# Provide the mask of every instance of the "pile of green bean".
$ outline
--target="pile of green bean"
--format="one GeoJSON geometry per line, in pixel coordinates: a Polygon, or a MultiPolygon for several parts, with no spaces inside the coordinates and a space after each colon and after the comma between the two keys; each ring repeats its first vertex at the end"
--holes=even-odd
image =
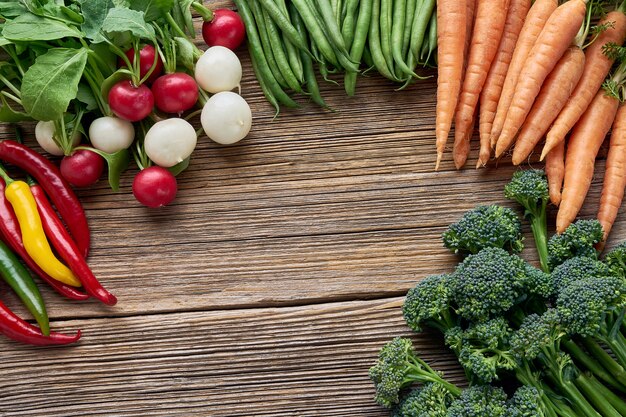
{"type": "Polygon", "coordinates": [[[255,73],[267,99],[278,111],[281,105],[288,107],[299,107],[290,94],[301,93],[309,96],[317,104],[327,107],[320,94],[316,73],[320,74],[326,81],[337,83],[333,74],[343,74],[345,92],[354,96],[358,74],[374,68],[383,76],[393,81],[407,85],[413,80],[424,78],[416,73],[418,67],[435,65],[437,43],[436,24],[436,0],[233,0],[246,26],[248,45],[255,73]]]}

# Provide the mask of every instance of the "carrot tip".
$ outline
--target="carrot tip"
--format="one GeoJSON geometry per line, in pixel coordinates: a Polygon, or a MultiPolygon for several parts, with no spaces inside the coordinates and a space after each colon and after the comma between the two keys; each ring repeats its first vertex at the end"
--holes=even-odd
{"type": "Polygon", "coordinates": [[[442,152],[437,152],[437,158],[436,162],[435,171],[438,171],[439,169],[440,164],[443,154],[442,152]]]}

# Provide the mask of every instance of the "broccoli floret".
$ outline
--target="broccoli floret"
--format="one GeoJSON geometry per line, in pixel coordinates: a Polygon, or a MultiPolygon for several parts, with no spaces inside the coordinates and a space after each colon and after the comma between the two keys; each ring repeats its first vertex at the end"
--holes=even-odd
{"type": "Polygon", "coordinates": [[[520,220],[512,209],[496,205],[479,206],[465,213],[459,221],[451,225],[443,234],[443,245],[455,253],[459,253],[464,255],[477,253],[481,250],[488,247],[498,247],[516,253],[521,252],[524,246],[520,220]]]}
{"type": "Polygon", "coordinates": [[[545,417],[548,415],[542,398],[543,393],[535,387],[524,385],[522,387],[518,388],[512,397],[508,402],[507,407],[507,417],[545,417]]]}
{"type": "Polygon", "coordinates": [[[613,275],[622,277],[626,277],[626,242],[622,242],[606,254],[604,258],[604,261],[611,270],[613,275]]]}
{"type": "Polygon", "coordinates": [[[463,390],[459,398],[452,403],[449,408],[448,417],[506,417],[507,407],[506,408],[507,395],[500,387],[484,386],[476,386],[463,390]]]}
{"type": "Polygon", "coordinates": [[[428,326],[440,330],[443,334],[450,328],[456,325],[458,321],[456,315],[451,309],[450,305],[451,295],[451,277],[448,275],[434,275],[424,279],[408,292],[403,307],[403,315],[409,327],[417,332],[421,332],[424,326],[428,326]]]}
{"type": "Polygon", "coordinates": [[[571,283],[577,280],[590,278],[593,277],[603,277],[611,275],[609,267],[603,263],[593,258],[578,256],[567,260],[555,268],[552,273],[552,278],[554,282],[555,291],[557,292],[571,283]]]}
{"type": "Polygon", "coordinates": [[[426,383],[423,387],[411,390],[394,409],[391,417],[447,417],[447,409],[455,398],[443,385],[436,383],[426,383]]]}
{"type": "Polygon", "coordinates": [[[521,205],[524,209],[524,216],[529,219],[536,246],[538,251],[541,267],[544,272],[549,272],[548,264],[547,233],[547,220],[546,209],[549,199],[548,185],[545,172],[541,170],[524,170],[515,172],[510,182],[505,186],[504,193],[506,197],[515,201],[521,205]]]}
{"type": "Polygon", "coordinates": [[[378,361],[369,371],[369,375],[374,383],[376,390],[376,402],[383,406],[391,408],[398,403],[401,390],[415,383],[422,383],[435,382],[441,384],[454,395],[459,395],[460,391],[457,387],[444,380],[441,375],[429,367],[424,361],[417,357],[410,339],[397,337],[380,349],[378,361]]]}
{"type": "Polygon", "coordinates": [[[527,284],[527,270],[525,261],[516,255],[511,255],[501,248],[486,248],[477,254],[468,256],[457,268],[453,275],[453,293],[452,298],[457,306],[457,313],[462,317],[472,321],[485,321],[498,314],[507,311],[519,301],[527,284]]]}
{"type": "Polygon", "coordinates": [[[533,360],[543,353],[545,357],[550,357],[556,354],[559,350],[559,342],[566,335],[560,325],[560,317],[558,313],[555,309],[551,308],[541,315],[535,314],[528,315],[519,328],[511,337],[511,350],[520,358],[528,360],[533,360]]]}
{"type": "MultiPolygon", "coordinates": [[[[527,280],[526,287],[526,291],[530,294],[538,296],[543,299],[549,298],[554,292],[554,282],[551,274],[547,273],[528,264],[526,264],[526,274],[527,280]]],[[[545,302],[545,300],[540,300],[540,302],[545,302]]]]}
{"type": "Polygon", "coordinates": [[[571,258],[580,256],[593,258],[597,259],[597,253],[595,245],[602,241],[603,235],[602,225],[595,219],[593,220],[578,220],[570,225],[562,234],[557,234],[552,236],[548,243],[549,263],[551,270],[571,258]]]}

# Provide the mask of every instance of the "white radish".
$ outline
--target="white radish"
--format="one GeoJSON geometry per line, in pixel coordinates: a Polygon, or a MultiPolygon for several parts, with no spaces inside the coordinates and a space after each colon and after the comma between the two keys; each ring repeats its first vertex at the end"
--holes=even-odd
{"type": "Polygon", "coordinates": [[[123,149],[127,149],[134,141],[135,131],[131,122],[115,117],[105,116],[94,120],[89,127],[89,138],[93,147],[107,153],[114,153],[123,149]]]}
{"type": "Polygon", "coordinates": [[[235,143],[246,137],[251,128],[252,120],[252,116],[250,108],[247,102],[240,96],[233,92],[221,92],[212,96],[207,102],[203,108],[201,115],[201,122],[203,129],[209,138],[218,143],[226,145],[235,143]]]}
{"type": "Polygon", "coordinates": [[[204,90],[210,93],[216,93],[224,91],[230,91],[240,86],[242,75],[242,69],[241,64],[236,54],[228,48],[221,46],[214,46],[207,49],[197,61],[195,69],[195,79],[199,86],[204,90]]]}
{"type": "Polygon", "coordinates": [[[197,135],[192,125],[183,119],[179,118],[170,118],[156,123],[149,129],[144,138],[144,146],[147,156],[156,164],[162,167],[171,167],[181,162],[191,155],[196,146],[197,140],[197,135]]]}
{"type": "MultiPolygon", "coordinates": [[[[51,155],[60,156],[64,155],[64,151],[59,146],[55,140],[55,125],[53,121],[40,121],[36,124],[35,131],[35,136],[36,140],[42,149],[51,155]]],[[[72,144],[74,146],[80,143],[82,135],[79,130],[74,130],[72,144]]]]}

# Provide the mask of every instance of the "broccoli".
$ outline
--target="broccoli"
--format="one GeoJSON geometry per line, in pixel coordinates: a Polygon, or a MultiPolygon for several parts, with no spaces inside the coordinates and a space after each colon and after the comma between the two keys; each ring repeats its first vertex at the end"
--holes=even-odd
{"type": "Polygon", "coordinates": [[[421,387],[410,391],[393,410],[392,417],[447,417],[447,409],[455,398],[443,385],[436,383],[427,383],[421,387]]]}
{"type": "Polygon", "coordinates": [[[457,306],[457,313],[463,318],[474,321],[485,321],[494,316],[507,311],[517,303],[523,294],[528,282],[526,262],[516,255],[512,255],[500,248],[486,248],[477,254],[468,256],[455,270],[452,281],[452,298],[457,306]]]}
{"type": "Polygon", "coordinates": [[[443,379],[441,375],[428,366],[424,361],[417,357],[410,339],[398,337],[386,344],[380,351],[378,361],[369,371],[369,375],[375,385],[376,391],[375,399],[380,405],[391,408],[399,402],[400,392],[415,383],[424,383],[432,382],[439,383],[453,395],[457,396],[461,393],[459,388],[443,379]]]}
{"type": "Polygon", "coordinates": [[[496,205],[479,206],[465,213],[459,221],[451,225],[443,234],[443,245],[455,253],[459,253],[464,255],[477,253],[481,250],[488,247],[498,247],[516,253],[521,252],[524,246],[520,220],[512,209],[496,205]]]}
{"type": "Polygon", "coordinates": [[[518,388],[507,404],[507,417],[547,417],[551,411],[546,410],[545,406],[542,400],[543,393],[540,390],[533,386],[524,385],[518,388]]]}
{"type": "Polygon", "coordinates": [[[597,252],[595,248],[596,244],[602,241],[603,237],[603,231],[600,223],[595,220],[578,220],[570,225],[562,234],[557,234],[552,236],[548,243],[549,265],[551,270],[571,258],[579,256],[588,257],[597,259],[597,252]]]}
{"type": "Polygon", "coordinates": [[[456,314],[450,307],[451,295],[451,275],[433,275],[424,279],[408,292],[403,307],[403,315],[409,327],[416,332],[420,332],[425,325],[436,329],[444,333],[450,328],[454,327],[458,321],[456,314]]]}
{"type": "Polygon", "coordinates": [[[585,279],[593,277],[601,277],[610,276],[611,274],[609,267],[603,263],[593,258],[579,256],[569,259],[556,267],[552,273],[552,278],[556,292],[565,287],[572,282],[581,279],[585,279]]]}
{"type": "Polygon", "coordinates": [[[604,256],[604,261],[611,270],[613,275],[622,277],[626,277],[626,242],[622,242],[610,251],[604,256]]]}
{"type": "Polygon", "coordinates": [[[537,249],[542,270],[549,273],[548,260],[548,250],[547,245],[548,239],[546,210],[549,199],[548,185],[545,173],[540,170],[523,170],[515,172],[510,182],[505,186],[504,191],[505,197],[513,200],[520,204],[524,209],[524,216],[530,220],[532,231],[537,249]]]}
{"type": "Polygon", "coordinates": [[[461,394],[450,406],[448,410],[448,417],[507,417],[507,408],[506,404],[507,398],[507,394],[500,388],[486,385],[484,386],[475,386],[465,389],[461,394]]]}

